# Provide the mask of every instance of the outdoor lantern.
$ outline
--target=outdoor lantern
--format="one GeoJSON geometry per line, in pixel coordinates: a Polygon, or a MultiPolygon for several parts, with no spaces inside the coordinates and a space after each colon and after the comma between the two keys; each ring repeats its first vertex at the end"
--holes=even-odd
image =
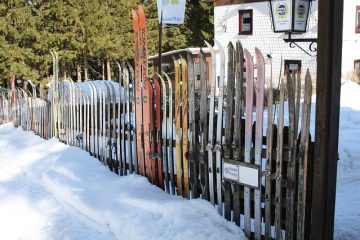
{"type": "Polygon", "coordinates": [[[307,29],[308,18],[312,0],[269,0],[269,2],[274,32],[297,33],[305,33],[307,29]]]}

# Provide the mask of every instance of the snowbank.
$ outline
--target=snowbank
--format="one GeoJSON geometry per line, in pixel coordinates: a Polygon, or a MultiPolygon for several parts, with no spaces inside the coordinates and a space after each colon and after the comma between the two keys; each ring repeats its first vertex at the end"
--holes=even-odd
{"type": "Polygon", "coordinates": [[[11,124],[0,125],[0,146],[1,152],[0,167],[12,172],[12,176],[24,173],[30,183],[40,186],[56,198],[59,204],[64,204],[72,209],[73,215],[80,215],[92,221],[100,229],[107,228],[118,239],[187,239],[245,239],[241,229],[219,216],[215,208],[205,200],[186,200],[180,197],[171,196],[149,183],[146,178],[135,175],[120,177],[112,173],[96,159],[90,157],[88,153],[77,148],[64,145],[56,139],[46,141],[37,137],[33,133],[14,128],[11,124]]]}
{"type": "Polygon", "coordinates": [[[360,86],[353,82],[349,81],[343,84],[341,91],[340,129],[339,136],[339,149],[340,159],[338,163],[337,190],[336,200],[335,227],[335,239],[360,239],[360,207],[359,203],[360,195],[360,86]]]}

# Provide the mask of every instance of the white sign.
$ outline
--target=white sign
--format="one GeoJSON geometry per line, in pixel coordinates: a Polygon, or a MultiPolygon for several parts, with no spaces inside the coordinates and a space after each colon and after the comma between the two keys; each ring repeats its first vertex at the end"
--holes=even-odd
{"type": "Polygon", "coordinates": [[[297,0],[295,1],[294,16],[294,30],[297,31],[306,31],[307,22],[309,10],[309,0],[297,0]]]}
{"type": "Polygon", "coordinates": [[[254,168],[247,167],[239,165],[239,182],[243,184],[251,186],[255,188],[258,188],[259,184],[259,170],[254,168]]]}
{"type": "Polygon", "coordinates": [[[165,24],[183,24],[184,22],[185,8],[186,0],[157,0],[158,15],[159,23],[161,23],[161,16],[162,18],[162,23],[165,24]]]}
{"type": "Polygon", "coordinates": [[[291,17],[292,5],[292,1],[280,0],[275,0],[273,1],[272,2],[272,8],[274,24],[274,28],[275,32],[280,31],[284,31],[291,30],[291,17]]]}
{"type": "Polygon", "coordinates": [[[257,165],[252,164],[248,163],[238,162],[230,160],[224,160],[223,167],[223,178],[232,181],[239,183],[239,184],[248,186],[254,188],[259,188],[259,166],[257,165]]]}

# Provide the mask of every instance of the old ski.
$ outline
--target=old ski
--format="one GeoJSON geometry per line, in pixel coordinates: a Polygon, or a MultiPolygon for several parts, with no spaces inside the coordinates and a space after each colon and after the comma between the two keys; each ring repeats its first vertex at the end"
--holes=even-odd
{"type": "MultiPolygon", "coordinates": [[[[241,135],[243,127],[242,119],[243,113],[243,77],[244,59],[244,55],[242,46],[240,41],[237,41],[236,45],[235,64],[235,77],[234,75],[236,81],[235,86],[235,102],[234,125],[234,133],[232,146],[233,152],[233,158],[238,161],[242,161],[241,156],[242,148],[241,135]]],[[[236,184],[234,185],[233,202],[233,220],[239,227],[240,225],[240,185],[236,184]]]]}
{"type": "Polygon", "coordinates": [[[272,201],[271,203],[272,195],[272,175],[273,169],[272,165],[273,157],[272,159],[273,149],[273,136],[274,132],[273,119],[273,96],[272,73],[272,61],[270,58],[270,80],[268,88],[267,105],[268,115],[268,119],[266,137],[266,156],[265,179],[265,240],[271,240],[272,210],[272,201]]]}
{"type": "Polygon", "coordinates": [[[216,56],[215,52],[213,48],[209,43],[205,41],[205,43],[209,49],[211,54],[212,61],[211,72],[211,86],[209,98],[209,111],[208,138],[208,142],[206,148],[207,153],[208,151],[208,161],[209,183],[209,189],[210,201],[213,205],[215,204],[214,185],[214,174],[213,167],[214,169],[213,153],[214,135],[213,137],[214,125],[214,117],[215,99],[216,77],[216,56]]]}
{"type": "MultiPolygon", "coordinates": [[[[226,103],[224,111],[226,120],[225,121],[225,139],[223,151],[224,158],[230,159],[232,155],[231,147],[232,143],[233,127],[233,111],[235,76],[234,77],[235,69],[234,63],[235,51],[232,42],[229,42],[228,47],[227,45],[228,51],[228,65],[227,70],[226,103]]],[[[231,182],[224,179],[224,208],[225,210],[224,215],[227,220],[231,222],[231,207],[232,209],[231,202],[231,182]]]]}
{"type": "Polygon", "coordinates": [[[183,137],[181,138],[182,144],[182,165],[183,185],[184,189],[183,196],[187,198],[189,198],[189,167],[187,155],[188,147],[188,115],[187,117],[188,109],[188,104],[187,83],[188,79],[187,64],[186,60],[182,57],[180,57],[181,67],[181,104],[182,102],[181,108],[182,132],[181,136],[183,137]]]}
{"type": "Polygon", "coordinates": [[[207,116],[208,112],[207,91],[207,73],[205,57],[203,50],[201,49],[199,54],[200,76],[200,87],[201,91],[200,96],[200,117],[199,136],[200,140],[199,159],[200,182],[202,195],[203,199],[209,200],[208,176],[208,166],[206,154],[205,154],[208,130],[208,122],[207,116]]]}
{"type": "Polygon", "coordinates": [[[141,76],[140,50],[139,47],[139,23],[137,13],[132,9],[133,26],[134,32],[134,55],[135,69],[134,73],[135,79],[134,86],[135,84],[135,121],[136,143],[136,151],[138,170],[139,174],[145,175],[145,165],[144,152],[142,142],[143,142],[142,133],[142,109],[141,76]]]}
{"type": "Polygon", "coordinates": [[[170,174],[170,186],[169,186],[171,194],[175,194],[175,182],[174,171],[173,150],[173,93],[172,88],[173,90],[173,88],[171,80],[167,74],[165,72],[164,76],[168,85],[168,114],[168,119],[166,124],[168,128],[167,133],[166,131],[168,142],[168,150],[166,149],[168,153],[168,171],[170,174]]]}
{"type": "Polygon", "coordinates": [[[196,138],[195,105],[195,81],[194,64],[192,56],[189,51],[187,54],[187,59],[188,73],[187,71],[188,79],[188,103],[189,125],[189,150],[187,155],[189,162],[189,173],[191,193],[191,198],[198,198],[198,193],[197,189],[198,187],[198,173],[197,169],[198,169],[196,149],[196,138]]]}
{"type": "MultiPolygon", "coordinates": [[[[255,141],[255,164],[259,166],[260,172],[262,172],[262,157],[261,155],[262,151],[263,129],[263,119],[264,97],[265,73],[265,62],[262,54],[258,48],[255,48],[255,53],[257,64],[257,71],[256,94],[256,118],[255,141]]],[[[255,239],[261,240],[261,197],[261,182],[260,184],[260,188],[254,190],[254,204],[255,226],[255,239]]]]}
{"type": "Polygon", "coordinates": [[[159,80],[155,75],[153,78],[154,90],[155,102],[154,100],[155,113],[154,111],[155,118],[154,129],[153,133],[155,136],[155,145],[154,147],[155,151],[155,155],[154,155],[156,163],[156,179],[157,185],[161,188],[163,188],[163,170],[162,149],[161,127],[162,128],[161,122],[162,124],[161,117],[161,88],[159,80]]]}
{"type": "Polygon", "coordinates": [[[283,170],[283,139],[284,117],[284,97],[285,87],[281,78],[280,87],[280,99],[278,115],[277,121],[278,125],[277,138],[277,145],[276,166],[276,170],[275,177],[276,181],[275,192],[275,239],[282,239],[281,230],[282,208],[282,184],[283,178],[282,174],[283,170]]]}
{"type": "MultiPolygon", "coordinates": [[[[251,162],[252,142],[252,135],[253,113],[253,89],[254,71],[254,67],[253,60],[251,55],[247,49],[245,49],[244,52],[246,67],[246,110],[245,133],[245,141],[244,156],[244,160],[247,164],[251,162]]],[[[251,214],[250,205],[251,207],[250,200],[251,202],[250,195],[250,188],[246,186],[244,188],[244,228],[246,236],[250,238],[251,226],[251,217],[250,212],[251,214]]]]}
{"type": "Polygon", "coordinates": [[[181,143],[181,116],[180,118],[181,113],[180,109],[181,99],[181,87],[180,82],[181,84],[180,71],[180,65],[177,59],[173,58],[174,65],[175,69],[175,146],[176,156],[175,155],[176,162],[176,176],[177,194],[179,195],[183,195],[182,186],[182,164],[181,143]]]}
{"type": "Polygon", "coordinates": [[[222,144],[222,131],[223,127],[222,123],[223,117],[223,95],[224,93],[223,88],[225,76],[225,55],[224,50],[221,45],[218,41],[214,40],[215,44],[219,49],[220,57],[220,79],[218,89],[219,93],[218,97],[217,122],[216,127],[217,125],[216,132],[216,143],[214,149],[216,156],[216,177],[217,199],[218,211],[221,216],[223,214],[222,197],[222,178],[221,174],[222,168],[222,156],[221,158],[222,150],[221,148],[222,144]]]}

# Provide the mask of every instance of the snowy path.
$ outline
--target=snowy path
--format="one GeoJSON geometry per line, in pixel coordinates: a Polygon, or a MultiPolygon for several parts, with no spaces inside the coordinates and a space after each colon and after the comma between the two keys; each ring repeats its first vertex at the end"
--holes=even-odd
{"type": "Polygon", "coordinates": [[[74,147],[67,146],[54,139],[47,141],[43,140],[31,133],[16,129],[10,124],[0,125],[0,239],[137,239],[172,239],[177,240],[184,239],[245,239],[241,230],[232,223],[228,222],[218,215],[216,209],[209,203],[203,200],[186,200],[180,197],[172,196],[153,186],[145,178],[135,175],[120,177],[112,173],[97,160],[91,157],[86,152],[74,147]]]}
{"type": "Polygon", "coordinates": [[[58,201],[39,184],[29,178],[26,172],[24,172],[15,164],[19,159],[27,156],[18,150],[23,148],[26,143],[21,138],[17,140],[22,143],[15,147],[13,146],[15,138],[8,138],[13,135],[8,134],[4,135],[3,127],[0,143],[0,223],[1,229],[0,234],[0,238],[9,240],[14,239],[87,239],[93,240],[96,239],[115,239],[108,227],[97,224],[86,217],[78,214],[74,209],[58,201]]]}

